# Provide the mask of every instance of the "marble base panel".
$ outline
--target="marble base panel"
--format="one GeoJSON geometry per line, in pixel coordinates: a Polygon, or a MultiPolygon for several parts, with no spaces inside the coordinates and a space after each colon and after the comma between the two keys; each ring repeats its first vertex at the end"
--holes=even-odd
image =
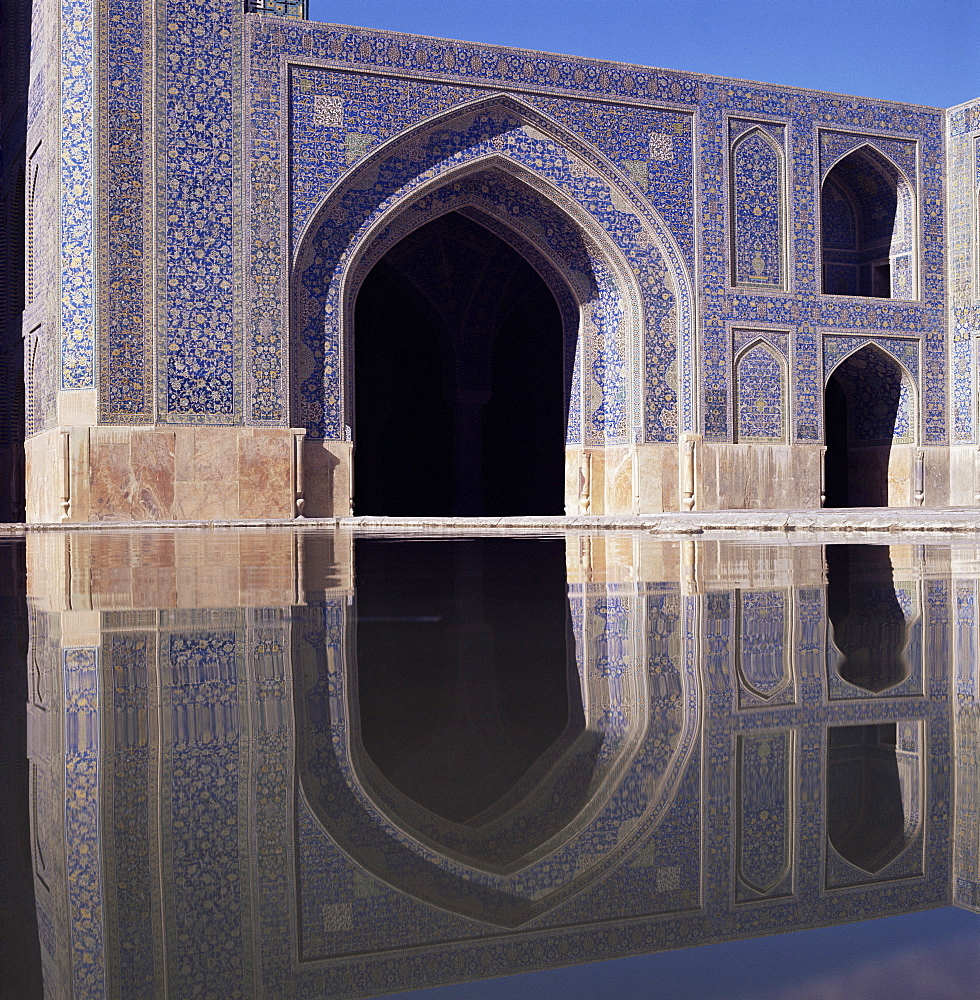
{"type": "Polygon", "coordinates": [[[676,444],[666,445],[614,446],[602,448],[567,447],[565,467],[565,510],[568,515],[605,515],[651,513],[678,509],[678,452],[676,444]]]}
{"type": "Polygon", "coordinates": [[[955,506],[974,506],[980,497],[980,449],[975,445],[961,445],[948,448],[949,460],[949,504],[955,506]]]}
{"type": "Polygon", "coordinates": [[[101,426],[52,429],[27,440],[28,522],[48,522],[208,520],[291,518],[297,514],[297,431],[286,428],[211,427],[165,427],[143,428],[101,426]]]}
{"type": "Polygon", "coordinates": [[[301,457],[299,489],[303,500],[303,515],[307,517],[344,517],[353,513],[353,444],[348,442],[303,439],[301,446],[301,457]]]}
{"type": "Polygon", "coordinates": [[[699,441],[695,455],[695,508],[701,510],[755,509],[811,509],[820,507],[823,447],[814,445],[726,444],[699,441]]]}

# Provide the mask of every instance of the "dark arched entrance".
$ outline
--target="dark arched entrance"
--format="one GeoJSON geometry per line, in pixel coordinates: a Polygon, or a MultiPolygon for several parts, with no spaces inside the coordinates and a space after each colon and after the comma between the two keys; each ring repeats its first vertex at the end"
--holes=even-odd
{"type": "Polygon", "coordinates": [[[912,441],[910,398],[903,396],[903,371],[896,361],[871,343],[845,359],[834,371],[827,382],[824,409],[826,454],[825,459],[825,507],[854,507],[899,506],[909,504],[907,471],[895,467],[895,445],[912,441]]]}
{"type": "Polygon", "coordinates": [[[355,407],[354,511],[359,514],[414,515],[558,515],[564,512],[564,450],[568,392],[562,319],[553,295],[535,269],[505,241],[460,212],[450,212],[413,231],[388,251],[366,276],[357,296],[354,333],[355,407]]]}

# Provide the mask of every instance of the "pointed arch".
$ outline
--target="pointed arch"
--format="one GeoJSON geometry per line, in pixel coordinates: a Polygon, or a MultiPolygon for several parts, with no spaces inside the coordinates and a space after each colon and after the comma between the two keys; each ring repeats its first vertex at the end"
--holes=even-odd
{"type": "Polygon", "coordinates": [[[825,487],[826,505],[832,507],[874,506],[908,506],[912,504],[912,455],[908,449],[917,441],[917,412],[915,383],[907,367],[891,352],[869,339],[842,357],[827,374],[824,396],[825,462],[825,487]]]}
{"type": "Polygon", "coordinates": [[[914,184],[894,161],[869,140],[839,155],[825,170],[821,179],[821,207],[822,289],[825,294],[841,294],[888,298],[913,299],[917,296],[916,204],[914,184]],[[853,217],[851,225],[845,216],[853,217]]]}
{"type": "Polygon", "coordinates": [[[783,354],[766,339],[760,337],[749,344],[735,357],[735,443],[785,443],[787,423],[787,379],[786,360],[783,354]]]}
{"type": "Polygon", "coordinates": [[[290,419],[293,426],[305,426],[310,440],[350,442],[352,425],[351,335],[353,304],[362,276],[393,238],[441,212],[464,209],[489,221],[493,231],[526,257],[561,301],[565,325],[578,328],[574,339],[566,334],[566,364],[571,364],[567,442],[580,448],[676,441],[678,429],[694,429],[696,390],[690,284],[675,241],[629,177],[602,154],[546,116],[510,96],[496,95],[460,105],[402,132],[365,156],[331,188],[304,228],[297,245],[291,273],[290,419]]]}
{"type": "MultiPolygon", "coordinates": [[[[496,95],[459,106],[392,137],[365,157],[329,191],[298,239],[293,266],[293,342],[301,355],[312,338],[322,340],[323,366],[313,345],[315,367],[324,367],[327,381],[343,364],[336,325],[344,320],[334,310],[344,309],[335,284],[346,279],[351,262],[400,211],[451,178],[473,170],[477,160],[495,158],[498,170],[505,164],[565,217],[578,232],[581,253],[615,277],[619,297],[636,316],[637,328],[628,330],[641,369],[647,361],[647,394],[653,389],[657,401],[653,412],[629,415],[646,440],[670,440],[680,424],[693,426],[693,393],[674,372],[693,370],[690,284],[673,238],[628,177],[606,157],[534,109],[510,97],[496,95]],[[319,337],[312,327],[324,321],[334,328],[319,337]],[[318,297],[330,298],[325,309],[316,309],[318,297]],[[679,341],[689,357],[677,359],[679,341]]],[[[328,386],[325,394],[328,413],[321,419],[309,398],[313,385],[292,373],[293,412],[314,436],[343,439],[343,385],[328,386]]],[[[626,366],[627,357],[613,362],[626,366]]]]}
{"type": "Polygon", "coordinates": [[[869,349],[883,356],[897,367],[901,380],[897,410],[891,439],[893,443],[916,444],[919,439],[919,416],[920,410],[916,376],[904,359],[900,357],[886,345],[871,339],[867,339],[839,358],[825,375],[825,387],[835,373],[842,370],[842,366],[861,352],[869,349]]]}
{"type": "Polygon", "coordinates": [[[737,286],[768,288],[784,288],[786,284],[785,189],[785,157],[781,146],[762,128],[754,127],[742,134],[732,145],[730,157],[731,225],[732,255],[732,283],[737,286]]]}

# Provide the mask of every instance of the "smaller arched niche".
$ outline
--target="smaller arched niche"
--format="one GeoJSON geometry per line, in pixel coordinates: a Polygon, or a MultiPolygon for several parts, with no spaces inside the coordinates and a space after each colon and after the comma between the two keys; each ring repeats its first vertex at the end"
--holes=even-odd
{"type": "Polygon", "coordinates": [[[784,359],[770,344],[760,340],[751,345],[739,355],[736,361],[736,443],[784,443],[786,438],[785,395],[786,377],[784,359]]]}
{"type": "Polygon", "coordinates": [[[785,263],[783,227],[783,154],[776,142],[759,128],[750,130],[736,141],[731,154],[733,285],[760,288],[785,288],[785,263]]]}
{"type": "Polygon", "coordinates": [[[840,159],[826,175],[821,189],[822,289],[825,294],[911,299],[915,297],[914,239],[914,199],[911,186],[900,170],[885,156],[869,145],[864,145],[840,159]]]}
{"type": "Polygon", "coordinates": [[[911,458],[908,451],[915,443],[915,393],[909,373],[889,354],[870,342],[846,358],[830,374],[825,391],[825,507],[909,506],[912,502],[911,458]]]}

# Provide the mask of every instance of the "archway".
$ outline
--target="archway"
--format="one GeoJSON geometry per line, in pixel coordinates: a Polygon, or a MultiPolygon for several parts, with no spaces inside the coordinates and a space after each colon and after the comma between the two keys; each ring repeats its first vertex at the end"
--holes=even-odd
{"type": "MultiPolygon", "coordinates": [[[[563,507],[571,513],[635,512],[645,502],[660,510],[675,505],[672,497],[654,484],[650,500],[640,495],[642,483],[676,483],[678,431],[693,432],[697,424],[691,287],[681,252],[665,224],[621,168],[551,118],[513,98],[497,94],[450,109],[384,142],[343,175],[301,225],[290,280],[289,408],[291,425],[306,430],[300,453],[304,512],[314,515],[346,514],[351,505],[356,464],[365,449],[354,435],[358,424],[355,323],[359,291],[383,275],[372,270],[401,240],[441,216],[455,212],[487,229],[511,248],[541,277],[561,314],[564,441],[563,507]]],[[[481,448],[480,460],[533,464],[535,451],[510,442],[508,433],[523,433],[521,407],[506,401],[499,411],[485,403],[482,416],[512,424],[512,431],[491,435],[496,447],[481,448]]],[[[520,352],[501,348],[492,366],[499,381],[524,375],[520,352]]],[[[530,510],[525,497],[483,496],[489,505],[508,512],[556,511],[552,498],[530,510]]],[[[398,429],[403,461],[420,444],[404,425],[398,429]]],[[[506,486],[521,477],[480,474],[470,480],[506,486]]],[[[522,341],[519,328],[500,329],[497,344],[522,341]]],[[[536,285],[545,312],[551,308],[536,285]]]]}
{"type": "Polygon", "coordinates": [[[561,514],[564,509],[564,447],[571,371],[566,370],[563,319],[554,296],[536,270],[513,247],[474,219],[452,210],[412,231],[382,256],[361,284],[356,303],[354,327],[355,412],[354,511],[359,514],[420,515],[466,515],[561,514]]]}
{"type": "Polygon", "coordinates": [[[914,442],[913,395],[910,381],[900,364],[874,344],[867,344],[841,362],[830,375],[825,390],[825,507],[907,506],[911,504],[912,471],[910,449],[901,447],[914,442]]]}
{"type": "Polygon", "coordinates": [[[864,144],[840,159],[825,176],[821,191],[821,214],[823,293],[827,294],[914,299],[913,246],[913,201],[911,187],[898,168],[875,148],[864,144]]]}

